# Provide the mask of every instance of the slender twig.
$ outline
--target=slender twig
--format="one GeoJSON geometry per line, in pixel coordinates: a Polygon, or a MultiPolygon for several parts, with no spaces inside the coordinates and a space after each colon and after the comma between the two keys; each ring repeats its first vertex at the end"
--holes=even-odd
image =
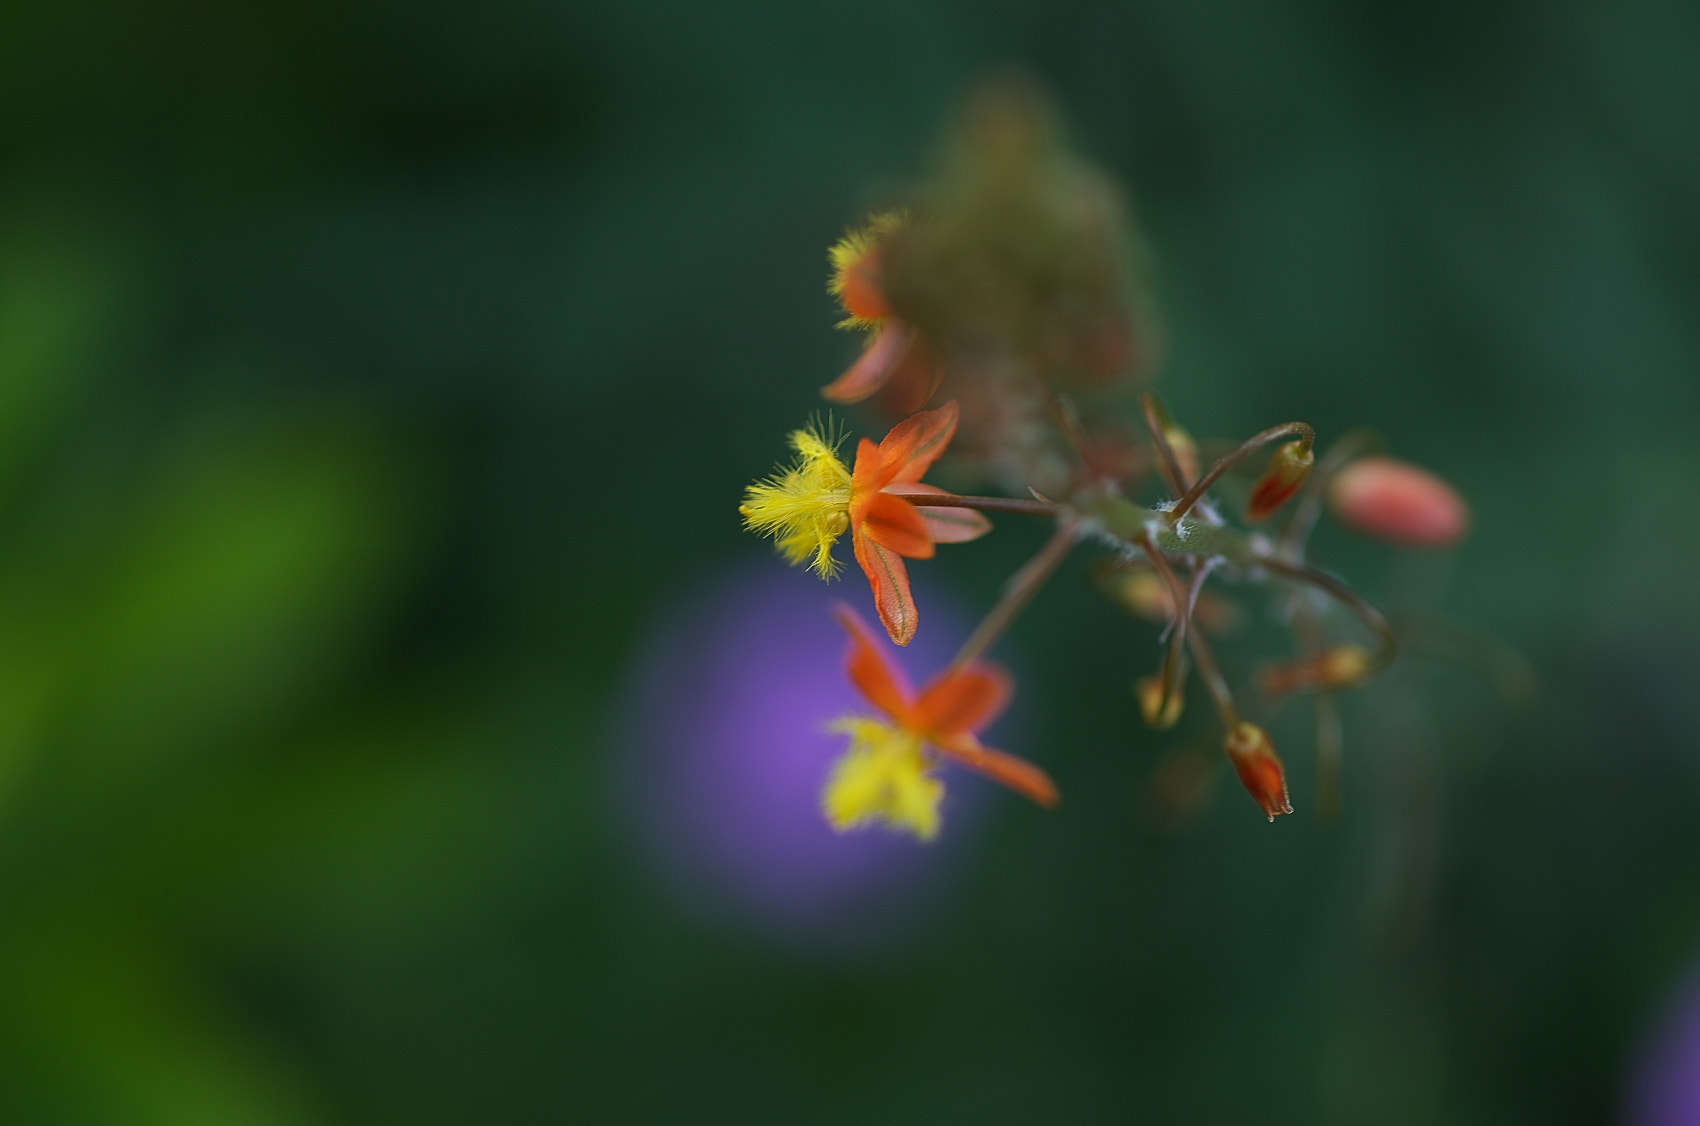
{"type": "Polygon", "coordinates": [[[1077,540],[1078,521],[1072,517],[1062,521],[1046,545],[1008,581],[999,600],[964,643],[951,664],[951,670],[960,670],[979,658],[1003,633],[1061,563],[1077,540]]]}
{"type": "MultiPolygon", "coordinates": [[[[1222,721],[1230,732],[1238,729],[1240,717],[1227,682],[1215,660],[1212,652],[1199,631],[1188,630],[1186,638],[1201,677],[1209,690],[1222,721]]],[[[1140,544],[1165,582],[1176,605],[1181,605],[1188,594],[1170,564],[1148,532],[1140,539],[1140,544]]]]}
{"type": "Polygon", "coordinates": [[[1364,624],[1376,635],[1378,646],[1365,675],[1383,668],[1392,660],[1397,648],[1396,634],[1381,612],[1341,581],[1323,572],[1305,565],[1267,556],[1259,559],[1260,565],[1275,573],[1320,589],[1355,613],[1364,624]]]}
{"type": "Polygon", "coordinates": [[[1301,561],[1304,555],[1304,547],[1320,515],[1325,489],[1334,474],[1353,458],[1379,449],[1382,443],[1379,436],[1368,430],[1360,429],[1349,432],[1334,442],[1319,460],[1305,484],[1280,539],[1278,554],[1285,559],[1301,561]]]}
{"type": "Polygon", "coordinates": [[[901,493],[902,499],[920,507],[959,507],[984,511],[1016,513],[1052,517],[1061,515],[1065,507],[1054,502],[1032,499],[963,495],[944,493],[901,493]]]}
{"type": "Polygon", "coordinates": [[[1301,422],[1290,422],[1263,431],[1242,443],[1238,448],[1221,458],[1181,496],[1175,505],[1167,511],[1169,518],[1177,521],[1187,513],[1220,478],[1264,445],[1284,437],[1299,437],[1307,447],[1314,441],[1314,431],[1308,424],[1301,422]]]}
{"type": "Polygon", "coordinates": [[[1185,474],[1167,437],[1167,424],[1170,420],[1166,408],[1153,392],[1145,392],[1141,397],[1141,405],[1147,425],[1151,432],[1153,444],[1158,453],[1158,466],[1171,490],[1178,496],[1186,491],[1185,474]]]}

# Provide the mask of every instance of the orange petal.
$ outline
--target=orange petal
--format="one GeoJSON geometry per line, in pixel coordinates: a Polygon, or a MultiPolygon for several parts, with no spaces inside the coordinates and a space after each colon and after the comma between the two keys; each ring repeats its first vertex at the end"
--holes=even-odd
{"type": "Polygon", "coordinates": [[[932,558],[935,550],[928,526],[919,509],[899,497],[882,492],[855,506],[852,516],[858,530],[882,546],[903,556],[920,559],[932,558]]]}
{"type": "Polygon", "coordinates": [[[869,579],[879,616],[891,639],[900,646],[906,645],[913,639],[918,621],[918,612],[913,600],[906,566],[901,556],[881,546],[866,535],[854,534],[853,539],[855,557],[869,579]]]}
{"type": "Polygon", "coordinates": [[[925,337],[917,333],[913,343],[896,365],[882,391],[878,406],[890,417],[904,417],[924,408],[937,392],[945,373],[944,365],[935,349],[930,347],[925,337]]]}
{"type": "Polygon", "coordinates": [[[924,689],[914,709],[916,723],[923,730],[945,737],[967,732],[977,732],[1004,710],[1013,692],[1012,677],[1001,667],[986,663],[976,663],[965,669],[945,672],[924,689]]]}
{"type": "MultiPolygon", "coordinates": [[[[992,524],[984,515],[975,510],[953,507],[916,506],[934,543],[952,543],[969,542],[982,536],[992,530],[992,524]]],[[[895,496],[944,495],[946,490],[919,482],[899,482],[888,486],[882,491],[895,496]]]]}
{"type": "Polygon", "coordinates": [[[892,319],[879,329],[870,340],[860,357],[836,380],[821,389],[823,397],[837,402],[848,403],[860,402],[880,390],[899,367],[915,339],[915,331],[904,323],[892,319]]]}
{"type": "Polygon", "coordinates": [[[881,484],[918,481],[945,450],[954,435],[960,415],[958,404],[952,401],[935,410],[917,413],[895,426],[879,445],[881,475],[885,477],[881,484]]]}
{"type": "Polygon", "coordinates": [[[851,644],[846,656],[846,672],[853,685],[875,706],[900,723],[907,721],[910,715],[911,688],[901,668],[887,658],[867,623],[847,605],[838,603],[833,606],[833,614],[850,636],[851,644]]]}
{"type": "Polygon", "coordinates": [[[1041,806],[1052,809],[1060,800],[1060,794],[1055,784],[1045,771],[1024,759],[980,745],[971,735],[936,744],[942,752],[952,759],[1026,796],[1041,806]]]}

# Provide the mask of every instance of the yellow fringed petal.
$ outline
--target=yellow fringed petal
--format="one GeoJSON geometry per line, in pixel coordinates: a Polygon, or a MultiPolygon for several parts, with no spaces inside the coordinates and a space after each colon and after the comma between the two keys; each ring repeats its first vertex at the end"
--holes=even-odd
{"type": "Polygon", "coordinates": [[[788,440],[797,456],[792,465],[780,468],[766,480],[748,486],[740,512],[748,529],[773,537],[779,550],[792,565],[805,564],[829,580],[836,575],[838,564],[830,552],[838,537],[848,528],[851,473],[836,453],[842,437],[834,437],[825,425],[817,423],[791,433],[788,440]]]}
{"type": "Polygon", "coordinates": [[[898,727],[868,718],[848,717],[834,724],[832,730],[851,735],[851,746],[835,764],[823,795],[823,809],[830,824],[840,832],[876,823],[911,833],[925,842],[935,838],[940,826],[939,808],[945,788],[940,780],[928,774],[929,764],[918,737],[898,727]]]}

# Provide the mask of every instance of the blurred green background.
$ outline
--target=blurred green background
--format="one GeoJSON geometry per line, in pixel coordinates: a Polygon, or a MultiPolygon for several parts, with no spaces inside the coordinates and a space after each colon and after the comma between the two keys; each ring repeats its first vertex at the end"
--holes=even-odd
{"type": "MultiPolygon", "coordinates": [[[[853,8],[751,1],[618,5],[12,0],[0,7],[0,1120],[8,1123],[961,1122],[1591,1123],[1612,1118],[1662,996],[1700,948],[1700,592],[1700,145],[1700,8],[1687,2],[1257,3],[1246,0],[880,0],[853,8]],[[1347,815],[1333,826],[1309,814],[1303,707],[1276,716],[1301,812],[1272,827],[1229,788],[1179,827],[1149,815],[1150,781],[1175,740],[1139,730],[1127,685],[1154,660],[1153,638],[1069,581],[1046,593],[1009,642],[1042,722],[1027,737],[1070,799],[1049,818],[1003,800],[937,924],[902,951],[837,967],[681,915],[634,857],[609,794],[608,712],[642,632],[683,585],[764,548],[739,531],[732,508],[852,349],[823,291],[824,249],[846,224],[925,169],[949,111],[980,75],[1013,64],[1049,86],[1080,150],[1122,179],[1136,203],[1169,336],[1162,390],[1196,434],[1235,436],[1296,416],[1329,436],[1366,423],[1470,497],[1477,530],[1452,561],[1397,560],[1333,533],[1321,553],[1384,603],[1444,609],[1528,653],[1546,688],[1537,708],[1508,710],[1476,676],[1413,660],[1347,707],[1347,815]]],[[[1028,529],[936,565],[974,604],[1032,544],[1028,529]]]]}

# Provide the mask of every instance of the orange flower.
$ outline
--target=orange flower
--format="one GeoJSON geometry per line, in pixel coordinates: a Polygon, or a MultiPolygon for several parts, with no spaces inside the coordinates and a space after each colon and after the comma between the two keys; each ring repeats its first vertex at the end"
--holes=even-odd
{"type": "Polygon", "coordinates": [[[851,484],[848,514],[855,556],[870,582],[880,617],[894,643],[906,646],[914,637],[918,620],[904,558],[931,559],[937,543],[967,542],[990,530],[990,522],[977,512],[962,508],[919,507],[905,497],[944,491],[919,481],[948,445],[956,429],[960,410],[954,401],[934,410],[916,414],[894,427],[878,445],[864,437],[858,446],[851,484]]]}
{"type": "Polygon", "coordinates": [[[871,334],[859,359],[837,379],[822,389],[824,398],[845,404],[862,401],[889,387],[890,392],[881,404],[896,414],[906,414],[923,407],[936,391],[943,373],[936,356],[915,328],[894,314],[884,283],[884,258],[890,240],[909,226],[910,218],[905,212],[888,212],[873,216],[866,227],[849,233],[828,251],[833,268],[828,287],[848,314],[838,327],[865,330],[871,334]]]}
{"type": "Polygon", "coordinates": [[[865,621],[842,604],[834,612],[851,638],[845,669],[856,689],[887,718],[846,717],[834,727],[853,736],[850,748],[836,765],[822,798],[829,821],[841,831],[879,820],[928,840],[937,833],[942,784],[930,774],[935,762],[924,751],[929,745],[942,756],[985,775],[1048,808],[1060,800],[1056,786],[1043,770],[1020,758],[981,745],[977,734],[1004,710],[1012,693],[1012,680],[1004,669],[981,661],[945,671],[916,696],[903,673],[886,656],[865,621]]]}

